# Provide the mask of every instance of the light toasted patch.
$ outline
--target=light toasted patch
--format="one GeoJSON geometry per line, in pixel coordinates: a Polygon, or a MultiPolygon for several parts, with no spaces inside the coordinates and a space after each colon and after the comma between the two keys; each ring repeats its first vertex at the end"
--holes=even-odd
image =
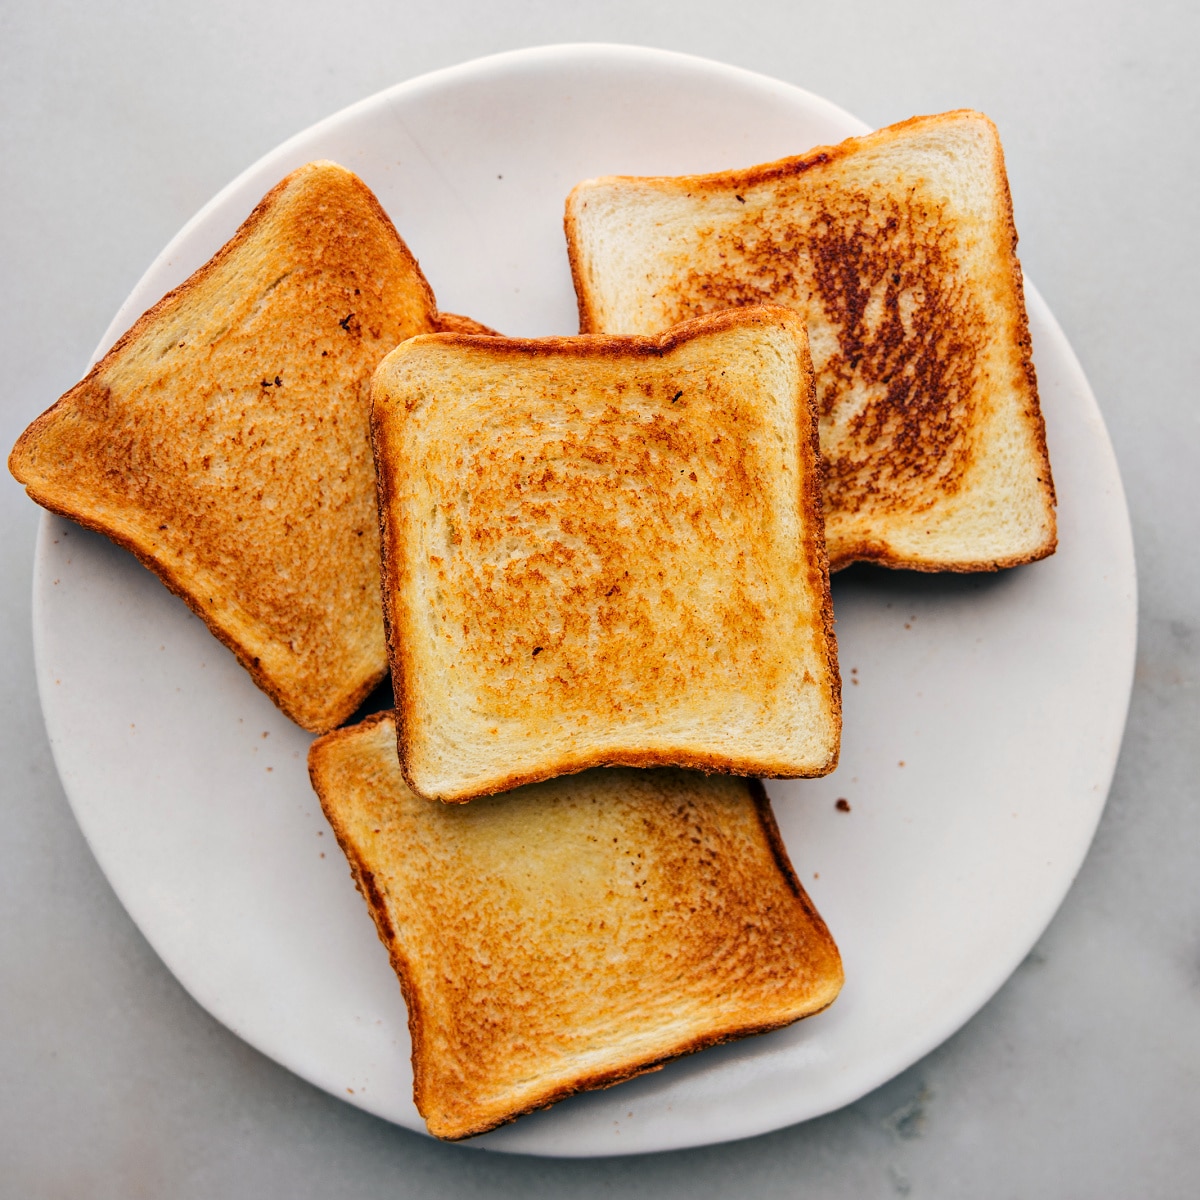
{"type": "Polygon", "coordinates": [[[410,1016],[416,1104],[434,1134],[446,1138],[469,1137],[582,1089],[608,1086],[704,1046],[787,1024],[830,1005],[842,984],[838,951],[791,869],[759,784],[677,771],[594,771],[459,806],[431,805],[408,790],[399,771],[391,713],[362,724],[314,742],[309,761],[312,778],[401,981],[410,1016]]]}

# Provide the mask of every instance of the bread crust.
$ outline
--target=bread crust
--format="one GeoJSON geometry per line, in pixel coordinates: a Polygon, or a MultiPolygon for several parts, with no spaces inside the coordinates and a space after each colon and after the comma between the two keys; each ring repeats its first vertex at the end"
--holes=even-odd
{"type": "Polygon", "coordinates": [[[441,311],[434,316],[434,332],[471,334],[485,336],[503,336],[495,330],[467,316],[441,311]]]}
{"type": "MultiPolygon", "coordinates": [[[[536,339],[505,338],[499,341],[465,334],[427,335],[411,340],[411,352],[426,344],[483,352],[512,362],[514,370],[530,359],[576,359],[588,362],[629,363],[631,376],[636,378],[638,362],[659,362],[694,340],[727,331],[782,322],[797,333],[806,385],[796,415],[796,438],[802,464],[797,479],[806,590],[812,595],[821,661],[818,676],[827,689],[825,711],[832,729],[824,757],[798,765],[793,757],[687,749],[632,746],[547,755],[546,760],[522,769],[515,767],[455,789],[430,789],[413,748],[421,725],[421,689],[410,612],[401,610],[412,569],[405,566],[404,527],[392,518],[404,507],[394,485],[401,476],[385,466],[397,453],[384,413],[389,403],[389,358],[375,375],[372,440],[377,465],[384,621],[397,713],[398,752],[406,781],[416,794],[457,804],[561,775],[602,767],[680,767],[711,773],[792,778],[824,776],[836,767],[840,745],[841,688],[821,510],[819,452],[809,356],[802,323],[792,311],[774,305],[751,309],[729,310],[688,320],[657,337],[590,335],[536,339]]],[[[686,655],[693,649],[682,645],[680,652],[686,655]]]]}
{"type": "Polygon", "coordinates": [[[335,729],[319,737],[310,744],[307,761],[310,782],[339,846],[347,860],[355,886],[365,902],[380,941],[387,951],[391,967],[398,980],[406,1009],[410,1040],[414,1050],[412,1061],[415,1093],[423,1093],[425,1086],[423,1066],[425,1058],[415,1052],[421,1037],[423,1012],[421,998],[411,984],[412,966],[402,951],[388,913],[385,899],[375,884],[374,875],[365,863],[344,817],[337,793],[328,781],[328,766],[339,749],[350,749],[374,728],[383,725],[394,728],[394,712],[383,711],[371,715],[358,724],[335,729]]]}
{"type": "MultiPolygon", "coordinates": [[[[585,1090],[608,1088],[708,1047],[785,1026],[829,1007],[841,986],[842,968],[836,945],[793,870],[759,780],[718,788],[710,815],[694,824],[688,804],[707,806],[710,787],[682,772],[599,772],[511,798],[527,809],[512,824],[529,832],[516,861],[507,856],[504,880],[479,879],[471,841],[441,844],[439,810],[403,796],[403,784],[390,754],[392,713],[380,713],[357,727],[340,729],[313,743],[308,756],[312,782],[399,979],[408,1012],[413,1051],[414,1098],[433,1135],[449,1141],[476,1136],[585,1090]],[[681,941],[676,951],[687,981],[677,1003],[691,1013],[688,1033],[666,1033],[667,1044],[645,1054],[615,1043],[608,1051],[580,1032],[596,1018],[589,1009],[579,1010],[563,965],[577,961],[573,937],[582,937],[584,970],[596,971],[591,958],[616,949],[620,930],[645,923],[644,936],[654,943],[681,937],[678,917],[657,914],[664,882],[691,903],[714,888],[716,908],[689,921],[714,921],[710,954],[701,941],[681,941]],[[623,860],[619,852],[574,896],[608,921],[611,934],[567,924],[561,934],[519,933],[538,910],[567,902],[556,858],[564,831],[590,845],[616,843],[638,829],[647,860],[642,872],[650,909],[609,874],[623,860]],[[439,969],[431,975],[419,960],[433,951],[425,941],[429,905],[440,912],[443,904],[463,913],[472,946],[505,935],[507,966],[495,977],[449,926],[439,943],[439,969]],[[508,908],[492,893],[527,875],[534,883],[518,926],[492,929],[493,901],[508,908]],[[754,952],[727,971],[723,952],[742,938],[744,921],[767,934],[779,962],[754,952]],[[601,1053],[610,1060],[562,1074],[562,1068],[545,1066],[559,1051],[559,1034],[568,1041],[583,1037],[590,1059],[601,1053]],[[559,825],[557,806],[575,790],[601,804],[592,823],[559,825]],[[722,1017],[693,1007],[708,985],[717,991],[747,989],[747,999],[722,1017]],[[504,1095],[479,1095],[482,1076],[517,1080],[531,1069],[542,1071],[542,1081],[531,1087],[504,1083],[504,1095]],[[491,1031],[477,1044],[462,1027],[479,1004],[501,1005],[480,1027],[491,1031]],[[508,1044],[546,1040],[545,1055],[510,1063],[508,1044]],[[432,863],[396,857],[404,844],[433,857],[440,875],[415,889],[413,876],[425,880],[432,863]],[[721,817],[731,789],[742,788],[753,818],[748,826],[738,804],[721,817]],[[620,814],[625,787],[651,789],[634,804],[632,821],[620,814]],[[757,989],[772,979],[793,997],[781,1007],[757,989]],[[541,1004],[558,1013],[559,1033],[549,1036],[541,1004]],[[539,841],[536,829],[548,821],[550,842],[539,841]],[[448,1024],[454,1035],[444,1046],[437,1032],[448,1024]],[[695,978],[711,962],[712,985],[695,978]],[[406,936],[415,940],[410,954],[402,945],[406,936]],[[735,898],[744,886],[758,895],[735,898]],[[586,886],[597,886],[593,903],[586,886]]],[[[630,988],[644,991],[648,980],[637,972],[660,970],[654,959],[638,958],[621,968],[630,988]]],[[[622,1029],[662,1019],[637,1006],[614,1023],[622,1029]]],[[[616,1029],[594,1037],[616,1038],[616,1029]]],[[[581,859],[580,872],[595,864],[581,859]]],[[[664,978],[665,989],[681,985],[664,978]]]]}
{"type": "MultiPolygon", "coordinates": [[[[852,416],[860,432],[823,436],[826,453],[835,455],[825,492],[831,571],[858,561],[921,571],[992,571],[1041,559],[1056,549],[1055,496],[1038,396],[1011,203],[1002,150],[994,125],[980,113],[959,110],[930,117],[915,117],[871,134],[766,164],[703,175],[654,178],[614,176],[578,184],[566,203],[564,225],[582,332],[611,328],[595,273],[598,269],[581,215],[590,196],[627,190],[631,195],[696,199],[694,226],[682,236],[722,245],[719,270],[689,266],[686,254],[643,286],[655,296],[647,315],[665,306],[663,321],[717,306],[760,302],[764,297],[814,312],[815,293],[842,341],[832,361],[827,346],[817,364],[823,419],[830,419],[832,372],[851,378],[860,398],[886,390],[890,398],[852,416]],[[936,240],[956,237],[954,217],[931,239],[927,215],[898,182],[888,198],[897,208],[882,224],[882,243],[874,263],[864,216],[888,189],[877,189],[870,201],[854,189],[864,161],[915,138],[970,125],[988,132],[990,182],[997,211],[992,229],[996,238],[993,284],[999,288],[999,325],[985,326],[978,311],[954,317],[964,302],[937,256],[950,253],[936,240]],[[961,489],[963,471],[974,471],[973,418],[952,414],[967,392],[972,405],[989,405],[976,360],[1013,359],[1006,373],[1017,393],[1028,468],[1020,488],[1029,512],[1030,530],[1015,538],[1014,549],[980,554],[967,538],[955,536],[945,549],[924,541],[917,532],[941,501],[961,489]],[[864,342],[862,305],[893,305],[896,329],[922,315],[907,299],[932,285],[946,290],[946,299],[929,305],[928,330],[909,342],[913,347],[963,339],[963,354],[910,350],[907,368],[896,358],[896,344],[864,342]],[[778,208],[763,218],[755,211],[754,188],[794,193],[804,178],[808,204],[824,197],[806,234],[789,230],[778,208]],[[912,211],[916,256],[929,255],[926,264],[901,270],[889,258],[912,211]],[[834,519],[859,507],[880,515],[867,527],[834,519]],[[724,198],[739,201],[738,215],[714,217],[706,211],[724,198]],[[900,549],[893,534],[896,520],[907,520],[913,529],[901,537],[919,549],[900,549]],[[930,386],[905,379],[914,368],[934,373],[930,386]],[[883,277],[894,270],[898,290],[884,291],[883,277]],[[796,254],[811,255],[815,267],[800,268],[796,254]],[[839,476],[848,447],[848,489],[839,476]],[[895,481],[911,492],[899,505],[895,481]],[[830,256],[822,260],[821,238],[830,242],[830,256]],[[868,301],[865,281],[874,278],[874,292],[868,301]],[[911,517],[889,516],[910,506],[911,517]]],[[[605,254],[615,256],[624,250],[606,244],[605,254]]]]}
{"type": "Polygon", "coordinates": [[[373,468],[369,452],[369,377],[377,362],[404,335],[440,327],[432,289],[373,193],[349,171],[320,161],[296,170],[267,193],[225,245],[205,264],[146,311],[85,376],[22,434],[9,457],[9,469],[37,503],[113,540],[132,554],[195,612],[287,716],[316,733],[350,717],[387,673],[373,552],[364,555],[346,540],[375,534],[373,468]],[[294,535],[302,547],[314,506],[328,540],[272,556],[260,539],[294,535]],[[244,500],[252,489],[281,494],[299,510],[280,519],[244,500]],[[236,548],[238,537],[263,560],[258,580],[244,574],[236,548]],[[295,587],[269,577],[306,553],[302,584],[295,587]],[[186,328],[198,341],[175,344],[172,334],[186,328]],[[349,305],[317,318],[345,292],[349,305]],[[404,298],[394,318],[382,312],[398,295],[404,298]],[[300,425],[290,433],[283,415],[293,410],[300,425]],[[205,308],[230,314],[225,329],[205,308]]]}

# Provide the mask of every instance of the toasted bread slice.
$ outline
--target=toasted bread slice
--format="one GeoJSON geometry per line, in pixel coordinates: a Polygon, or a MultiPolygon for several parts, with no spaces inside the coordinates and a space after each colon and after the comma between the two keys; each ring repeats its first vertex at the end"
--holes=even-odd
{"type": "Polygon", "coordinates": [[[371,192],[355,175],[332,163],[318,161],[295,171],[272,190],[214,258],[142,316],[85,378],[25,431],[9,458],[10,469],[39,504],[108,535],[136,555],[199,614],[289,717],[310,730],[323,731],[346,719],[387,672],[386,651],[379,597],[378,530],[369,428],[369,377],[384,355],[406,337],[466,319],[440,315],[420,268],[371,192]]]}
{"type": "Polygon", "coordinates": [[[595,337],[514,340],[451,335],[415,338],[388,356],[375,375],[372,423],[383,531],[384,599],[404,772],[415,792],[457,802],[597,765],[670,765],[769,776],[820,775],[836,764],[840,730],[840,694],[820,515],[811,374],[803,322],[779,307],[732,311],[682,325],[659,339],[595,337]]]}
{"type": "Polygon", "coordinates": [[[610,1086],[706,1046],[789,1024],[829,1006],[842,986],[842,967],[836,946],[790,866],[759,782],[676,771],[598,770],[461,806],[430,805],[406,788],[396,757],[392,714],[384,713],[315,741],[308,756],[312,780],[399,977],[410,1019],[415,1103],[434,1136],[455,1140],[477,1134],[582,1090],[610,1086]]]}
{"type": "Polygon", "coordinates": [[[817,382],[828,554],[833,570],[859,559],[917,570],[991,570],[1052,554],[1056,543],[1055,500],[1034,373],[1008,185],[997,130],[981,113],[959,111],[909,121],[798,157],[737,171],[680,178],[604,178],[581,183],[567,200],[565,224],[583,332],[655,334],[688,317],[731,306],[772,302],[796,308],[807,320],[817,382]]]}

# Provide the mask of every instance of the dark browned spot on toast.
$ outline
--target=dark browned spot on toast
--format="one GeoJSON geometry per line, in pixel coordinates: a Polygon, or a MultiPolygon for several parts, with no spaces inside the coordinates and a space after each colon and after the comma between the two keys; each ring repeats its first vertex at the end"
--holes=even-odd
{"type": "Polygon", "coordinates": [[[820,366],[817,395],[823,417],[833,417],[843,396],[865,391],[866,401],[851,417],[843,453],[826,458],[825,495],[845,511],[857,509],[869,496],[874,506],[906,505],[935,479],[943,496],[957,491],[970,457],[971,405],[984,318],[955,277],[952,239],[937,210],[915,204],[875,203],[862,195],[856,218],[822,212],[811,228],[812,279],[825,315],[838,329],[839,350],[820,366]]]}
{"type": "Polygon", "coordinates": [[[957,235],[964,222],[947,220],[941,202],[914,189],[903,201],[881,189],[848,195],[843,188],[826,194],[809,179],[803,205],[789,198],[801,181],[779,181],[770,204],[745,209],[735,225],[702,229],[697,238],[701,267],[680,264],[675,296],[667,300],[672,321],[726,308],[769,302],[788,304],[809,320],[825,464],[824,498],[829,507],[853,513],[869,502],[873,510],[902,509],[917,511],[959,488],[971,458],[973,413],[986,326],[980,307],[961,281],[957,235]]]}
{"type": "Polygon", "coordinates": [[[357,880],[360,884],[365,898],[369,904],[381,936],[389,943],[395,936],[389,917],[386,899],[376,884],[374,873],[368,869],[357,855],[352,855],[352,862],[356,870],[357,880]]]}

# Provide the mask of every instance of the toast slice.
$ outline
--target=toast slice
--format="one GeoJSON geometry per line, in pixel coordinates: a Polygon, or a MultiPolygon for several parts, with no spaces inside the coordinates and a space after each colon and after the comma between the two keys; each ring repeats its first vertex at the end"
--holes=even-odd
{"type": "Polygon", "coordinates": [[[303,166],[274,187],[216,256],[140,318],[88,375],[24,432],[8,460],[11,471],[40,505],[105,534],[131,551],[202,618],[288,716],[309,730],[324,731],[347,719],[387,672],[386,649],[379,598],[378,529],[369,428],[369,379],[382,356],[407,337],[468,320],[437,312],[430,286],[375,197],[355,175],[331,162],[303,166]]]}
{"type": "Polygon", "coordinates": [[[722,313],[683,325],[659,338],[588,337],[517,340],[448,335],[413,338],[387,357],[375,375],[372,423],[382,522],[384,601],[404,774],[416,793],[457,802],[588,767],[672,765],[743,774],[798,776],[825,774],[836,765],[840,731],[840,689],[821,524],[811,373],[803,322],[787,309],[766,307],[722,313]]]}
{"type": "Polygon", "coordinates": [[[678,178],[603,178],[580,183],[567,200],[565,226],[583,332],[655,334],[686,318],[731,306],[772,302],[795,308],[807,319],[817,384],[828,556],[833,570],[857,560],[926,571],[991,570],[1043,558],[1056,548],[1055,498],[1037,392],[1008,185],[1000,143],[994,125],[980,113],[959,111],[914,119],[798,157],[737,171],[678,178]]]}
{"type": "Polygon", "coordinates": [[[760,783],[679,771],[596,770],[461,806],[429,804],[407,789],[397,763],[392,713],[384,713],[315,741],[308,754],[311,778],[400,981],[410,1018],[415,1103],[433,1135],[454,1140],[478,1134],[582,1090],[610,1086],[703,1047],[789,1024],[829,1006],[842,986],[842,967],[836,946],[790,866],[760,783]]]}

